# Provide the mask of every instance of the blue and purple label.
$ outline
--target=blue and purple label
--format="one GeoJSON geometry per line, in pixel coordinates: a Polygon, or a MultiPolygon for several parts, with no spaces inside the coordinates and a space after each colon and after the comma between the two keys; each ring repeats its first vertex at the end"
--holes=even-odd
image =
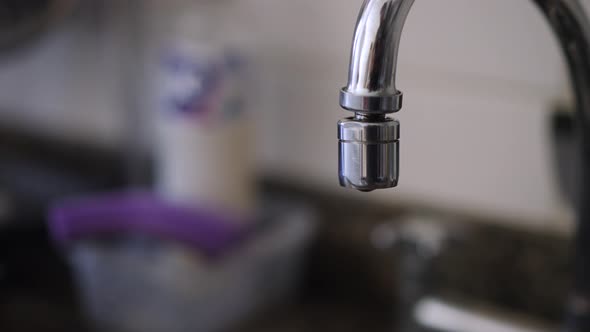
{"type": "Polygon", "coordinates": [[[241,84],[244,64],[244,58],[233,52],[219,52],[217,56],[212,56],[210,52],[201,52],[179,48],[170,51],[162,58],[161,67],[162,74],[161,99],[161,105],[164,113],[191,117],[208,123],[229,121],[240,117],[244,110],[244,101],[241,84]]]}

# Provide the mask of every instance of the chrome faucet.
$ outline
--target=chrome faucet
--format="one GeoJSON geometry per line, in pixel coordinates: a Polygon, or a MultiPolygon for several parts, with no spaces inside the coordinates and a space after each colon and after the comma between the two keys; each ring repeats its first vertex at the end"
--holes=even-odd
{"type": "MultiPolygon", "coordinates": [[[[355,114],[338,122],[339,155],[339,181],[342,186],[364,191],[394,187],[398,184],[399,164],[399,122],[387,115],[399,111],[402,105],[402,93],[396,88],[395,79],[398,53],[403,26],[414,0],[365,0],[358,19],[352,47],[348,84],[340,91],[340,103],[343,108],[355,114]]],[[[576,291],[570,306],[570,317],[585,317],[588,329],[579,329],[590,331],[590,232],[590,24],[579,0],[533,0],[550,23],[558,39],[569,66],[569,73],[575,93],[578,125],[582,143],[582,161],[581,196],[578,212],[576,275],[576,291]]]]}
{"type": "MultiPolygon", "coordinates": [[[[395,81],[398,51],[404,23],[414,0],[365,0],[358,19],[352,47],[348,84],[340,91],[340,104],[344,109],[354,112],[354,116],[344,119],[338,123],[339,153],[339,179],[342,186],[366,191],[397,186],[399,169],[399,122],[388,117],[388,114],[399,111],[402,106],[402,94],[396,87],[395,81]]],[[[575,0],[534,0],[547,16],[559,37],[564,51],[569,61],[572,79],[576,90],[578,106],[585,125],[590,117],[590,72],[588,47],[590,40],[590,25],[579,2],[575,0]]]]}

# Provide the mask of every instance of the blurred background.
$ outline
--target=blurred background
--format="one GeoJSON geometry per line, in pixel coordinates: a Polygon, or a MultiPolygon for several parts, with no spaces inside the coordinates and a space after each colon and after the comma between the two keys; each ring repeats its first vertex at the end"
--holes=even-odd
{"type": "Polygon", "coordinates": [[[571,278],[571,239],[574,228],[572,203],[576,185],[576,135],[572,121],[573,104],[564,61],[550,28],[531,1],[418,0],[406,24],[398,66],[398,82],[405,95],[404,110],[394,116],[402,123],[401,181],[397,189],[362,194],[338,187],[336,122],[348,114],[338,106],[338,91],[346,82],[351,39],[361,0],[166,0],[1,0],[0,11],[0,331],[541,331],[557,331],[562,321],[571,278]]]}

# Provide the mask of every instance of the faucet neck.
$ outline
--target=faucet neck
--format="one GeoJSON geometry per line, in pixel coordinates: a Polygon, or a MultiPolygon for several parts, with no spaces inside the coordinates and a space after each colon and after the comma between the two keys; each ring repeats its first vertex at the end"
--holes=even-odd
{"type": "Polygon", "coordinates": [[[398,53],[402,30],[414,0],[365,0],[358,18],[352,45],[348,83],[346,87],[342,89],[340,98],[341,106],[346,109],[357,112],[374,113],[392,113],[401,109],[402,93],[396,89],[395,81],[398,53]]]}
{"type": "MultiPolygon", "coordinates": [[[[402,104],[402,93],[397,90],[395,81],[398,55],[403,28],[407,17],[415,0],[364,0],[356,25],[351,52],[348,84],[341,90],[340,99],[341,106],[350,111],[368,114],[385,114],[400,111],[402,104]]],[[[590,127],[590,90],[590,24],[579,0],[531,0],[542,10],[559,40],[570,69],[570,74],[576,96],[577,106],[580,111],[584,125],[590,127]]]]}

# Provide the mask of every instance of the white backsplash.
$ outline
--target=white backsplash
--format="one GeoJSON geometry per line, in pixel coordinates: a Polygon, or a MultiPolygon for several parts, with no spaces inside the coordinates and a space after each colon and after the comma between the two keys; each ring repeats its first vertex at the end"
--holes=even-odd
{"type": "MultiPolygon", "coordinates": [[[[398,85],[405,93],[404,109],[395,116],[402,122],[400,189],[367,194],[345,193],[352,196],[391,202],[417,201],[477,213],[513,217],[530,221],[530,227],[558,227],[568,213],[558,193],[551,165],[548,112],[555,102],[569,99],[567,77],[555,39],[540,14],[529,1],[499,0],[418,0],[408,19],[401,46],[398,85]]],[[[346,81],[351,38],[361,0],[235,0],[229,13],[245,32],[240,38],[255,58],[254,64],[260,84],[253,104],[255,121],[259,124],[258,147],[260,168],[275,174],[288,174],[341,194],[336,175],[337,160],[336,121],[347,114],[338,107],[338,90],[346,81]]],[[[98,39],[100,46],[70,32],[65,32],[31,59],[0,65],[0,102],[2,107],[47,112],[46,120],[58,113],[74,119],[63,128],[105,139],[121,137],[122,95],[109,83],[121,80],[115,65],[101,64],[111,70],[91,69],[91,74],[81,70],[84,60],[104,62],[104,57],[92,55],[92,48],[101,49],[110,42],[98,39]],[[69,60],[63,60],[68,48],[89,51],[78,54],[77,71],[73,71],[69,60]],[[28,98],[21,98],[14,93],[29,86],[28,98]],[[57,65],[45,66],[49,62],[57,65]]],[[[170,2],[147,0],[151,21],[171,6],[170,2]]]]}

